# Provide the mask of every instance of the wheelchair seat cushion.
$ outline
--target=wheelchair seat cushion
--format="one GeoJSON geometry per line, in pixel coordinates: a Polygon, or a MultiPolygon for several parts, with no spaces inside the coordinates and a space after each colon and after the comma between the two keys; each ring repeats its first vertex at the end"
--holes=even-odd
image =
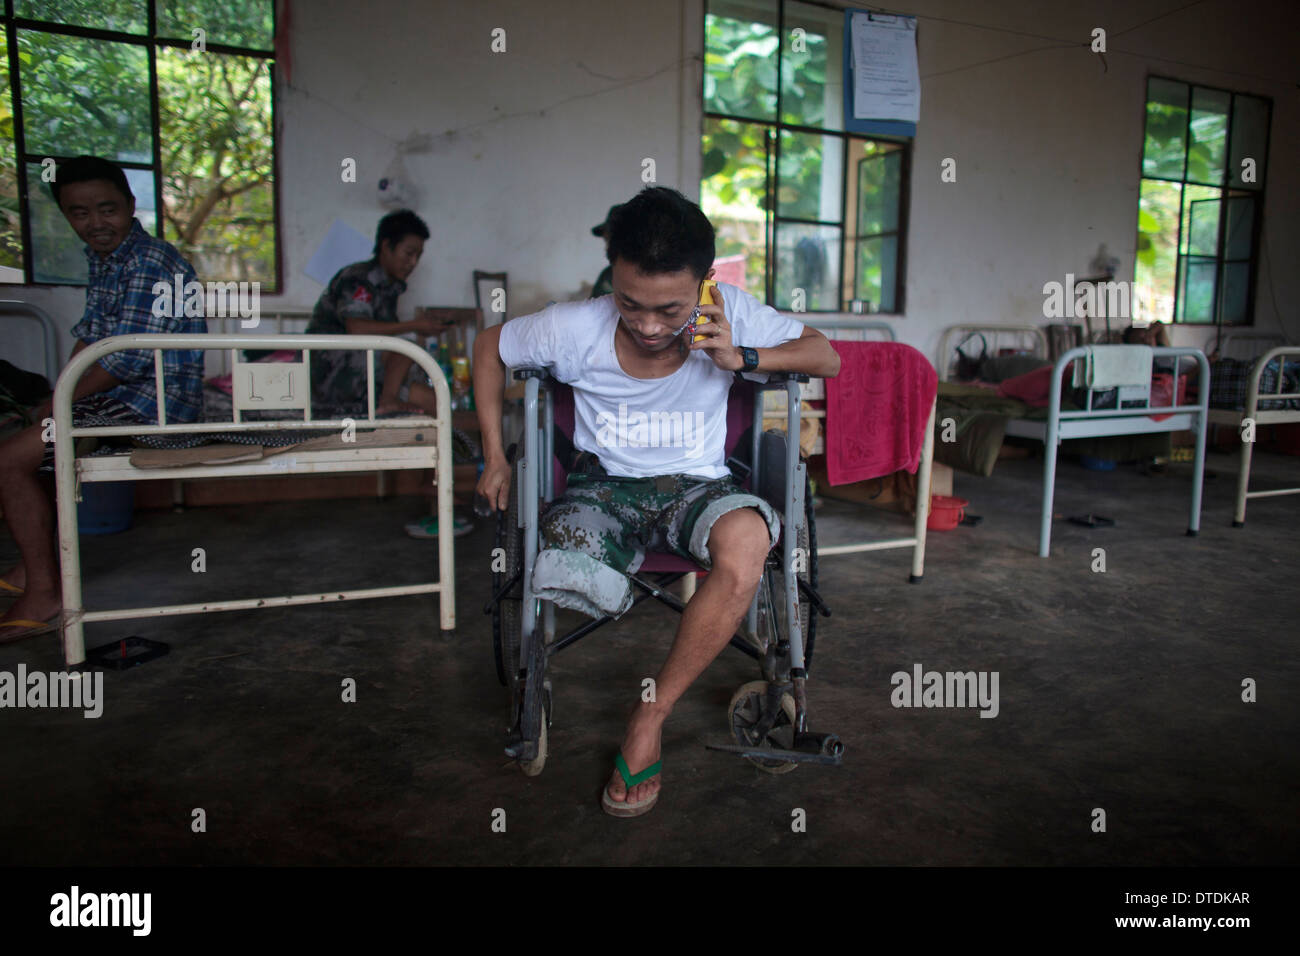
{"type": "Polygon", "coordinates": [[[736,509],[753,508],[760,512],[769,529],[769,546],[775,545],[780,535],[780,517],[766,501],[745,492],[729,477],[703,481],[687,474],[640,479],[615,478],[573,474],[565,494],[552,503],[541,519],[542,546],[533,570],[532,583],[535,596],[595,617],[621,615],[632,605],[632,589],[625,575],[639,571],[648,552],[667,551],[693,561],[707,569],[713,565],[707,542],[712,527],[721,516],[736,509]]]}

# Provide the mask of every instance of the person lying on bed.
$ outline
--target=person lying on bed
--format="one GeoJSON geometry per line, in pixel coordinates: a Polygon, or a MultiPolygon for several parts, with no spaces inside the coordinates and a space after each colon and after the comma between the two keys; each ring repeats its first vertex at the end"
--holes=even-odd
{"type": "MultiPolygon", "coordinates": [[[[1169,338],[1167,324],[1161,321],[1155,321],[1144,327],[1132,326],[1123,332],[1123,344],[1139,344],[1154,347],[1171,347],[1171,342],[1169,338]]],[[[1165,356],[1153,359],[1153,373],[1173,374],[1176,367],[1180,376],[1184,377],[1189,384],[1198,381],[1200,365],[1192,358],[1184,356],[1180,357],[1165,356]]],[[[1216,352],[1206,357],[1212,365],[1219,360],[1216,352]]]]}
{"type": "MultiPolygon", "coordinates": [[[[413,332],[433,336],[450,327],[427,313],[399,322],[395,305],[420,259],[430,233],[424,221],[412,211],[403,209],[384,216],[377,226],[373,258],[346,266],[334,275],[316,303],[306,334],[402,335],[413,332]]],[[[364,412],[367,406],[367,352],[356,350],[312,351],[313,406],[321,413],[327,408],[340,414],[364,412]]],[[[397,353],[377,353],[375,363],[376,415],[404,411],[437,413],[434,388],[422,382],[406,382],[414,361],[397,353]]]]}
{"type": "MultiPolygon", "coordinates": [[[[173,245],[147,234],[135,216],[135,200],[121,167],[99,157],[81,156],[58,165],[49,189],[71,227],[84,242],[89,269],[85,313],[71,331],[75,339],[74,356],[88,345],[113,335],[156,333],[206,333],[204,317],[173,314],[185,309],[156,308],[155,283],[164,283],[168,289],[197,280],[195,271],[173,245]]],[[[0,443],[0,507],[21,554],[21,562],[0,576],[0,591],[16,599],[0,620],[0,643],[8,643],[54,630],[61,610],[60,583],[54,547],[54,507],[37,473],[54,471],[54,444],[43,442],[44,420],[52,416],[49,399],[33,415],[34,424],[0,443]]],[[[73,393],[73,424],[79,426],[158,422],[153,352],[140,350],[107,354],[83,374],[73,393]]],[[[185,423],[198,419],[202,405],[202,352],[198,350],[163,351],[167,421],[185,423]]]]}
{"type": "Polygon", "coordinates": [[[675,190],[651,186],[616,210],[607,227],[614,293],[600,298],[561,304],[483,331],[475,342],[474,385],[486,463],[476,490],[499,510],[508,506],[511,472],[502,444],[502,399],[507,367],[544,366],[573,389],[576,425],[572,443],[582,455],[564,495],[550,505],[541,520],[542,546],[531,575],[535,594],[595,617],[623,615],[633,600],[626,574],[639,570],[647,548],[667,549],[712,568],[682,615],[671,650],[656,678],[655,701],[635,704],[614,771],[602,793],[602,808],[614,816],[637,816],[657,801],[662,727],[677,701],[727,643],[749,606],[781,526],[769,503],[738,488],[724,463],[728,393],[737,371],[793,371],[821,377],[837,376],[841,360],[821,333],[779,313],[734,286],[719,284],[713,290],[715,304],[698,306],[708,321],[695,329],[704,338],[692,343],[686,330],[715,257],[715,230],[700,208],[675,190]],[[677,428],[646,426],[676,416],[677,428]]]}

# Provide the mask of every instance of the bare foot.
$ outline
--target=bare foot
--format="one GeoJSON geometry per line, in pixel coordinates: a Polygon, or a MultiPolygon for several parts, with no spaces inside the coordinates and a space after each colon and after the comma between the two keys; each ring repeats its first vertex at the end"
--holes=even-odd
{"type": "Polygon", "coordinates": [[[41,592],[26,591],[7,610],[0,621],[24,620],[46,621],[60,612],[62,604],[59,594],[55,591],[41,592]]]}
{"type": "MultiPolygon", "coordinates": [[[[20,563],[2,574],[0,574],[0,579],[15,588],[22,589],[26,587],[26,569],[24,564],[20,563]]],[[[0,593],[4,590],[0,588],[0,593]]]]}
{"type": "Polygon", "coordinates": [[[376,406],[376,415],[392,414],[397,413],[422,414],[423,410],[417,405],[407,402],[403,402],[396,399],[379,401],[376,406]]]}
{"type": "MultiPolygon", "coordinates": [[[[647,704],[639,704],[633,713],[622,746],[622,751],[629,773],[634,777],[660,759],[662,727],[667,715],[647,704]]],[[[637,803],[646,800],[658,792],[661,786],[661,775],[657,775],[632,787],[629,792],[617,767],[607,786],[608,796],[616,803],[632,802],[637,803]]]]}

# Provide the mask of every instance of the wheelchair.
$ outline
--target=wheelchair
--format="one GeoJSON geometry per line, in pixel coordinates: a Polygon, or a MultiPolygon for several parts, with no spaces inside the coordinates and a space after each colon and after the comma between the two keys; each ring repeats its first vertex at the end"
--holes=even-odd
{"type": "MultiPolygon", "coordinates": [[[[729,644],[758,662],[761,679],[743,684],[730,699],[727,717],[731,743],[707,745],[710,749],[742,756],[767,773],[784,774],[804,763],[840,765],[844,746],[835,734],[809,732],[806,686],[814,649],[817,618],[832,613],[818,594],[815,525],[805,465],[799,459],[800,382],[808,382],[807,375],[776,373],[762,386],[737,375],[727,406],[727,464],[746,489],[768,501],[782,518],[781,541],[769,554],[754,600],[729,644]],[[785,390],[787,401],[787,431],[763,431],[761,391],[785,390]]],[[[541,545],[540,522],[547,505],[561,494],[573,461],[573,392],[540,368],[514,369],[514,378],[525,382],[523,438],[506,451],[514,469],[507,512],[498,512],[492,595],[483,611],[492,615],[493,647],[498,679],[508,689],[509,719],[505,751],[529,777],[542,773],[548,754],[548,731],[553,719],[552,686],[546,675],[550,658],[615,619],[609,616],[591,620],[557,637],[554,604],[533,596],[531,574],[541,545]]],[[[633,606],[652,598],[680,613],[686,604],[667,588],[702,567],[677,555],[649,551],[640,570],[628,576],[635,594],[633,606]]]]}

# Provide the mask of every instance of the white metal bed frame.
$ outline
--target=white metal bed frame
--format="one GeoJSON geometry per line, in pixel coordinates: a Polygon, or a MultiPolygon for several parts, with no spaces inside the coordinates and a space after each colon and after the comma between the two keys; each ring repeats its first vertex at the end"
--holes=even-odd
{"type": "Polygon", "coordinates": [[[962,339],[973,332],[987,337],[992,335],[992,354],[996,357],[1001,347],[1015,348],[1016,352],[1024,352],[1041,357],[1045,363],[1048,359],[1049,347],[1046,334],[1041,327],[1026,325],[998,325],[963,324],[946,327],[941,335],[937,366],[940,382],[948,382],[955,365],[955,349],[962,339]],[[1008,346],[1000,344],[1008,341],[1014,344],[1008,346]],[[1025,348],[1027,340],[1033,344],[1025,348]]]}
{"type": "MultiPolygon", "coordinates": [[[[932,403],[924,437],[918,471],[918,491],[913,534],[908,537],[825,546],[818,544],[817,551],[818,557],[902,548],[913,548],[912,568],[909,580],[913,583],[919,582],[923,577],[927,524],[929,514],[930,496],[922,491],[930,488],[933,457],[933,437],[936,405],[932,403]]],[[[856,330],[885,333],[887,341],[898,341],[893,327],[884,321],[847,319],[810,320],[805,323],[821,331],[838,332],[856,330]]],[[[823,380],[813,379],[821,386],[823,380]]]]}
{"type": "Polygon", "coordinates": [[[58,332],[53,319],[42,309],[23,300],[0,300],[0,314],[34,319],[42,326],[45,375],[49,383],[53,383],[57,378],[61,367],[58,332]]]}
{"type": "Polygon", "coordinates": [[[62,632],[65,661],[68,667],[85,662],[84,623],[433,593],[439,596],[441,630],[455,628],[454,557],[452,526],[452,463],[450,397],[447,382],[432,356],[412,343],[389,336],[347,335],[224,335],[141,334],[110,337],[92,344],[73,357],[57,381],[54,396],[56,490],[63,599],[62,632]],[[90,611],[83,606],[76,506],[81,482],[151,480],[161,478],[262,476],[381,471],[401,469],[433,469],[437,475],[438,557],[437,578],[431,583],[183,604],[90,611]],[[373,447],[357,441],[356,447],[309,450],[292,449],[261,460],[213,465],[189,465],[165,470],[135,468],[124,454],[76,459],[75,438],[84,437],[209,433],[243,431],[253,434],[281,429],[340,431],[350,426],[369,429],[429,427],[435,430],[434,443],[373,447]],[[158,400],[158,424],[73,428],[72,395],[83,372],[104,355],[124,350],[153,350],[158,400]],[[163,351],[228,349],[236,378],[233,422],[166,423],[163,351]],[[310,359],[311,350],[364,350],[367,354],[367,411],[366,418],[317,421],[311,418],[310,359]],[[376,420],[375,351],[397,352],[410,358],[427,373],[436,393],[438,415],[376,420]],[[239,349],[295,349],[303,353],[299,363],[242,363],[239,349]],[[304,420],[242,421],[241,412],[253,409],[301,409],[304,420]]]}
{"type": "MultiPolygon", "coordinates": [[[[238,316],[226,316],[210,317],[206,319],[209,334],[261,335],[269,334],[280,335],[304,333],[312,317],[312,308],[288,307],[282,309],[264,310],[260,316],[256,332],[244,328],[242,324],[245,320],[238,316]],[[286,325],[291,323],[302,326],[286,329],[286,325]],[[274,327],[270,332],[263,332],[269,325],[274,327]]],[[[218,353],[220,374],[224,375],[231,371],[231,353],[224,351],[218,353]]],[[[205,378],[212,373],[205,371],[205,378]]]]}
{"type": "MultiPolygon", "coordinates": [[[[1208,387],[1200,390],[1198,403],[1194,405],[1151,406],[1149,393],[1145,406],[1122,409],[1091,409],[1092,391],[1088,391],[1086,407],[1080,411],[1061,410],[1062,380],[1065,369],[1072,361],[1085,359],[1092,346],[1085,345],[1068,350],[1057,359],[1053,367],[1047,420],[1013,418],[1007,424],[1006,435],[1043,441],[1045,451],[1038,555],[1045,558],[1050,554],[1051,527],[1055,477],[1059,442],[1063,439],[1158,433],[1191,430],[1197,435],[1188,534],[1195,537],[1199,532],[1206,434],[1209,418],[1208,387]],[[1154,414],[1169,416],[1162,421],[1155,421],[1149,417],[1154,414]]],[[[1041,358],[1047,355],[1046,338],[1041,329],[1030,326],[966,326],[949,327],[941,337],[941,380],[947,381],[945,357],[951,336],[966,331],[993,332],[1011,330],[1034,333],[1042,347],[1041,358]]],[[[1188,356],[1198,362],[1201,382],[1209,383],[1209,366],[1205,355],[1198,349],[1182,347],[1153,347],[1154,357],[1188,356]]],[[[1177,401],[1177,386],[1175,382],[1173,402],[1177,401]]]]}
{"type": "MultiPolygon", "coordinates": [[[[1248,419],[1259,425],[1300,423],[1300,409],[1285,409],[1259,410],[1261,376],[1268,363],[1278,358],[1277,391],[1264,394],[1263,400],[1299,399],[1300,393],[1282,392],[1286,362],[1300,364],[1300,347],[1285,345],[1269,348],[1261,355],[1255,355],[1261,343],[1285,341],[1280,335],[1252,332],[1230,332],[1223,335],[1220,345],[1221,354],[1227,356],[1230,350],[1244,344],[1254,359],[1245,406],[1242,410],[1210,408],[1209,423],[1233,427],[1241,438],[1241,425],[1248,419]]],[[[1238,477],[1232,527],[1244,527],[1247,501],[1252,498],[1271,497],[1300,494],[1300,487],[1251,492],[1249,483],[1254,443],[1242,440],[1239,456],[1238,477]]]]}

